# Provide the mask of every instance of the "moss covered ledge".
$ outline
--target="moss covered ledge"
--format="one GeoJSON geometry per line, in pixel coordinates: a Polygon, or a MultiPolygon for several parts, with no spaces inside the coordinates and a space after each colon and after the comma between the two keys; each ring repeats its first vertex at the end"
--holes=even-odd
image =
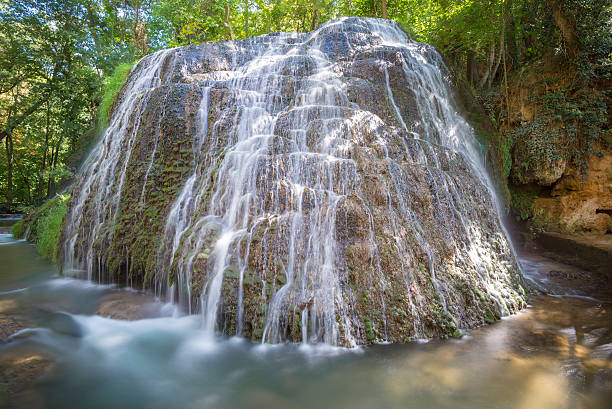
{"type": "Polygon", "coordinates": [[[57,253],[61,228],[66,211],[66,205],[70,197],[70,194],[58,194],[39,207],[34,209],[27,214],[17,223],[12,227],[11,232],[16,239],[25,239],[35,244],[38,251],[42,256],[53,263],[57,263],[57,253]]]}

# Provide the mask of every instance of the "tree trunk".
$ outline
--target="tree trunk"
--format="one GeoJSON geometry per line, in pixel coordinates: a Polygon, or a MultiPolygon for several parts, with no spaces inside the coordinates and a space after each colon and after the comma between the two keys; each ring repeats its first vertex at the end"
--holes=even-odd
{"type": "Polygon", "coordinates": [[[563,11],[562,0],[547,0],[547,2],[551,8],[556,25],[558,26],[564,38],[566,47],[571,56],[574,57],[577,55],[578,51],[576,36],[576,31],[575,22],[573,18],[563,11]]]}
{"type": "Polygon", "coordinates": [[[7,158],[7,200],[9,208],[12,207],[13,197],[13,145],[12,136],[10,135],[5,139],[5,143],[7,158]]]}
{"type": "Polygon", "coordinates": [[[45,140],[45,144],[41,166],[39,174],[39,179],[37,197],[39,201],[42,199],[44,179],[44,174],[46,167],[47,156],[49,144],[50,121],[49,120],[49,105],[47,101],[46,123],[45,140]]]}
{"type": "Polygon", "coordinates": [[[64,138],[62,134],[60,134],[59,138],[53,149],[52,154],[52,159],[51,157],[52,162],[49,163],[50,173],[48,186],[47,197],[51,197],[55,195],[56,191],[56,181],[54,175],[57,168],[59,153],[64,138]]]}
{"type": "Polygon", "coordinates": [[[488,59],[487,70],[481,80],[478,87],[483,88],[487,81],[492,71],[495,58],[495,43],[496,42],[492,41],[490,50],[488,54],[488,59]]]}
{"type": "Polygon", "coordinates": [[[311,27],[310,30],[312,31],[316,29],[316,28],[319,24],[319,12],[318,5],[315,5],[315,9],[313,10],[313,14],[311,23],[311,27]]]}
{"type": "Polygon", "coordinates": [[[101,46],[97,30],[100,24],[97,12],[93,7],[94,7],[91,1],[87,1],[85,5],[87,12],[87,22],[90,33],[93,39],[96,53],[96,57],[99,65],[102,62],[103,58],[101,54],[101,46]]]}
{"type": "Polygon", "coordinates": [[[491,34],[490,49],[488,55],[488,60],[487,69],[479,84],[479,88],[483,88],[489,79],[494,65],[495,59],[495,39],[493,35],[494,28],[495,14],[495,4],[492,0],[490,4],[491,5],[491,9],[490,28],[491,34]]]}
{"type": "Polygon", "coordinates": [[[387,8],[386,0],[381,0],[382,14],[382,18],[384,19],[388,19],[387,8]]]}
{"type": "Polygon", "coordinates": [[[22,177],[23,183],[26,188],[27,196],[27,203],[32,203],[31,187],[30,186],[29,181],[22,171],[20,171],[22,177]]]}
{"type": "MultiPolygon", "coordinates": [[[[505,92],[507,120],[507,125],[509,129],[510,126],[510,114],[509,95],[509,91],[507,77],[507,67],[506,60],[505,43],[501,43],[504,48],[500,49],[503,57],[504,80],[505,88],[505,92]]],[[[505,32],[505,15],[504,10],[502,4],[502,17],[503,23],[502,28],[505,32]]]]}
{"type": "Polygon", "coordinates": [[[503,13],[502,16],[502,27],[500,36],[500,40],[498,50],[497,60],[494,69],[490,72],[488,80],[488,88],[490,88],[494,80],[500,65],[503,52],[504,54],[505,32],[505,21],[503,21],[503,13]]]}
{"type": "Polygon", "coordinates": [[[56,168],[59,149],[59,145],[61,144],[61,137],[57,144],[52,150],[52,154],[50,164],[50,174],[48,179],[47,194],[47,198],[48,198],[55,194],[55,179],[53,175],[56,168]]]}
{"type": "Polygon", "coordinates": [[[250,0],[245,0],[244,3],[244,10],[245,30],[245,36],[246,38],[250,37],[249,30],[249,19],[250,7],[250,3],[249,5],[250,0]]]}
{"type": "Polygon", "coordinates": [[[225,24],[229,31],[231,41],[235,39],[232,27],[230,21],[230,5],[228,1],[225,6],[225,24]]]}
{"type": "Polygon", "coordinates": [[[147,33],[145,21],[141,17],[142,0],[138,2],[135,2],[133,6],[136,14],[134,23],[132,28],[133,36],[132,41],[137,49],[141,55],[146,55],[148,51],[147,37],[147,33]]]}
{"type": "Polygon", "coordinates": [[[473,85],[477,77],[476,78],[476,73],[475,56],[474,51],[470,49],[468,49],[466,57],[466,76],[467,80],[470,85],[473,85]]]}
{"type": "Polygon", "coordinates": [[[509,0],[507,4],[508,12],[506,13],[507,23],[506,37],[507,37],[506,45],[510,59],[509,63],[510,67],[516,66],[520,64],[518,52],[519,52],[517,45],[516,36],[516,29],[514,16],[514,12],[513,1],[509,0]]]}

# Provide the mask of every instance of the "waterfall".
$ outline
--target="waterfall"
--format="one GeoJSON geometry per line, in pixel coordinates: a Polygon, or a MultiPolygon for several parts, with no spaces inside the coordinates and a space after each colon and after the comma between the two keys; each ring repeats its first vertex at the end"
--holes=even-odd
{"type": "Polygon", "coordinates": [[[434,47],[410,41],[396,23],[387,20],[345,18],[331,21],[309,34],[272,34],[244,40],[164,50],[144,58],[134,68],[116,106],[109,127],[84,166],[71,201],[62,238],[63,271],[94,278],[96,273],[114,274],[113,257],[108,250],[123,245],[126,274],[142,274],[159,294],[166,293],[188,313],[201,312],[203,328],[211,335],[220,332],[276,343],[288,340],[352,346],[365,341],[393,341],[444,334],[481,323],[483,314],[509,314],[522,306],[520,290],[516,285],[516,264],[499,219],[499,204],[482,161],[473,130],[456,109],[446,67],[434,47]],[[147,272],[133,258],[138,240],[146,244],[147,272]],[[151,238],[128,224],[134,223],[154,231],[151,238]],[[173,194],[171,201],[163,199],[161,185],[173,194]],[[176,168],[170,181],[164,179],[164,170],[176,168]],[[188,149],[180,142],[190,137],[188,149]]]}
{"type": "MultiPolygon", "coordinates": [[[[448,80],[448,71],[440,54],[430,46],[410,41],[405,33],[396,25],[382,24],[378,21],[369,21],[371,31],[379,34],[385,46],[401,49],[400,59],[404,74],[411,84],[416,97],[419,114],[419,120],[415,125],[413,131],[421,129],[422,138],[429,142],[441,145],[462,153],[482,184],[486,186],[493,201],[500,226],[515,258],[516,255],[501,217],[503,213],[503,206],[498,197],[493,183],[483,161],[483,155],[473,129],[459,111],[452,92],[452,87],[448,80]]],[[[391,91],[389,91],[390,98],[403,126],[407,127],[395,104],[391,91]]],[[[470,256],[474,257],[479,243],[471,242],[470,256]]],[[[389,90],[388,74],[385,69],[387,85],[389,90]]],[[[504,308],[503,303],[499,302],[500,307],[504,308]]],[[[489,287],[491,291],[496,291],[493,287],[489,287]]],[[[516,264],[519,269],[521,264],[516,264]]],[[[510,313],[506,309],[505,314],[510,313]]]]}
{"type": "Polygon", "coordinates": [[[160,51],[141,60],[136,67],[132,69],[132,73],[137,69],[139,76],[133,76],[122,91],[121,99],[102,138],[83,165],[80,180],[74,190],[76,194],[65,230],[62,252],[64,256],[62,268],[63,272],[70,274],[84,269],[90,281],[93,277],[95,267],[94,254],[96,242],[102,242],[110,239],[111,232],[102,230],[106,223],[114,223],[119,202],[126,169],[134,141],[139,130],[141,115],[150,95],[150,91],[161,84],[161,66],[173,50],[169,49],[160,51]],[[84,238],[80,230],[83,226],[83,212],[85,204],[93,206],[95,214],[89,223],[92,227],[84,238]],[[85,241],[86,254],[79,254],[80,260],[74,260],[76,239],[85,241]]]}

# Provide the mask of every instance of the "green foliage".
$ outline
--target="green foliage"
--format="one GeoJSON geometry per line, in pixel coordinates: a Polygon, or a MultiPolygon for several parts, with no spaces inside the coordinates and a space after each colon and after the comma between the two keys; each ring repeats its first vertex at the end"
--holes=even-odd
{"type": "Polygon", "coordinates": [[[81,19],[87,14],[83,2],[74,0],[54,0],[42,2],[31,0],[9,0],[0,5],[0,138],[5,146],[0,151],[0,202],[28,204],[39,203],[46,197],[54,194],[55,186],[66,173],[66,161],[81,137],[91,125],[96,94],[99,88],[99,76],[92,62],[87,30],[81,19]]]}
{"type": "Polygon", "coordinates": [[[20,239],[24,238],[25,232],[26,231],[25,224],[23,219],[21,219],[11,227],[11,233],[14,237],[16,239],[20,239]]]}
{"type": "Polygon", "coordinates": [[[534,194],[529,192],[523,192],[515,191],[517,192],[512,192],[511,197],[512,205],[518,217],[522,220],[526,220],[530,219],[533,215],[533,206],[534,200],[538,197],[534,194]]]}
{"type": "Polygon", "coordinates": [[[574,19],[579,43],[579,52],[576,61],[582,80],[586,83],[601,82],[612,78],[612,0],[565,0],[564,5],[568,13],[574,19]]]}
{"type": "Polygon", "coordinates": [[[70,195],[59,195],[48,202],[48,206],[45,212],[36,219],[36,228],[38,235],[38,240],[36,244],[37,249],[40,254],[47,259],[55,263],[56,261],[57,250],[62,222],[66,211],[66,205],[70,195]]]}
{"type": "Polygon", "coordinates": [[[607,91],[599,91],[592,89],[564,87],[559,86],[561,79],[540,81],[535,88],[540,87],[531,101],[539,107],[539,111],[535,119],[524,124],[505,134],[506,138],[515,142],[518,152],[514,166],[514,177],[518,183],[526,183],[524,175],[536,170],[538,165],[563,160],[574,165],[585,174],[588,169],[588,158],[594,154],[602,154],[601,150],[596,151],[596,147],[609,148],[608,132],[607,91]],[[554,90],[549,89],[554,86],[554,90]]]}
{"type": "Polygon", "coordinates": [[[154,36],[153,41],[162,47],[196,44],[206,41],[217,40],[222,36],[225,28],[223,24],[224,2],[214,2],[179,0],[175,1],[157,0],[154,4],[152,16],[149,25],[154,36]]]}
{"type": "Polygon", "coordinates": [[[372,15],[362,14],[354,7],[350,8],[349,4],[358,4],[362,2],[323,0],[228,0],[204,1],[178,0],[174,1],[162,0],[153,0],[151,17],[147,22],[153,46],[157,48],[201,43],[207,41],[230,40],[233,34],[235,39],[245,38],[272,32],[310,31],[329,19],[345,15],[372,15]]]}
{"type": "Polygon", "coordinates": [[[528,183],[528,175],[537,172],[537,167],[543,164],[550,164],[555,163],[564,157],[565,147],[564,149],[563,131],[557,127],[551,127],[548,118],[544,116],[538,116],[535,120],[528,122],[506,134],[506,138],[516,141],[517,147],[516,160],[514,164],[513,174],[514,182],[519,184],[528,183]]]}
{"type": "Polygon", "coordinates": [[[364,316],[364,320],[366,335],[366,340],[369,342],[373,342],[375,339],[375,330],[374,330],[372,322],[370,318],[366,316],[365,318],[364,316]]]}
{"type": "Polygon", "coordinates": [[[497,148],[498,154],[501,160],[501,166],[504,178],[507,179],[510,174],[512,166],[512,154],[511,154],[513,143],[513,139],[507,134],[503,134],[499,137],[497,148]]]}
{"type": "Polygon", "coordinates": [[[31,230],[27,240],[35,243],[38,251],[45,258],[55,263],[56,261],[57,248],[60,235],[61,227],[66,210],[67,202],[71,195],[57,195],[42,205],[23,217],[18,223],[14,225],[11,231],[15,238],[23,238],[26,231],[31,230]]]}
{"type": "Polygon", "coordinates": [[[136,62],[124,63],[117,66],[111,76],[105,79],[103,90],[103,96],[98,108],[98,113],[99,127],[103,129],[108,126],[110,113],[110,110],[117,96],[125,83],[130,72],[135,63],[136,62]]]}

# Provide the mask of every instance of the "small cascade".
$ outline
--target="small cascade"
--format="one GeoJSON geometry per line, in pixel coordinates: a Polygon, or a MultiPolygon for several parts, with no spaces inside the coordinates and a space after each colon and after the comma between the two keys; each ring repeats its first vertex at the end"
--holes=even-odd
{"type": "Polygon", "coordinates": [[[118,100],[108,129],[84,166],[69,206],[62,250],[64,271],[86,277],[127,275],[155,289],[189,313],[201,313],[203,327],[210,336],[221,333],[274,343],[288,341],[350,346],[368,342],[404,342],[409,339],[448,335],[521,308],[525,302],[517,264],[500,222],[498,204],[471,128],[457,111],[443,61],[433,47],[410,41],[396,23],[387,20],[347,18],[331,21],[309,34],[271,34],[249,39],[164,50],[144,58],[135,66],[118,100]]]}
{"type": "Polygon", "coordinates": [[[138,133],[143,110],[146,106],[151,91],[162,83],[161,67],[165,60],[174,50],[170,49],[160,51],[141,60],[131,73],[130,78],[123,90],[109,125],[101,140],[94,149],[83,166],[79,181],[74,188],[75,198],[71,201],[73,205],[63,233],[63,260],[62,271],[68,275],[84,271],[88,280],[92,280],[96,272],[94,260],[97,247],[104,242],[108,243],[112,238],[112,231],[109,227],[115,223],[127,166],[129,162],[132,147],[138,133]],[[75,261],[75,247],[78,241],[88,251],[79,253],[75,261]],[[91,210],[86,221],[82,220],[87,207],[91,210]],[[89,231],[83,231],[86,224],[89,231]],[[134,70],[139,74],[133,76],[134,70]]]}

